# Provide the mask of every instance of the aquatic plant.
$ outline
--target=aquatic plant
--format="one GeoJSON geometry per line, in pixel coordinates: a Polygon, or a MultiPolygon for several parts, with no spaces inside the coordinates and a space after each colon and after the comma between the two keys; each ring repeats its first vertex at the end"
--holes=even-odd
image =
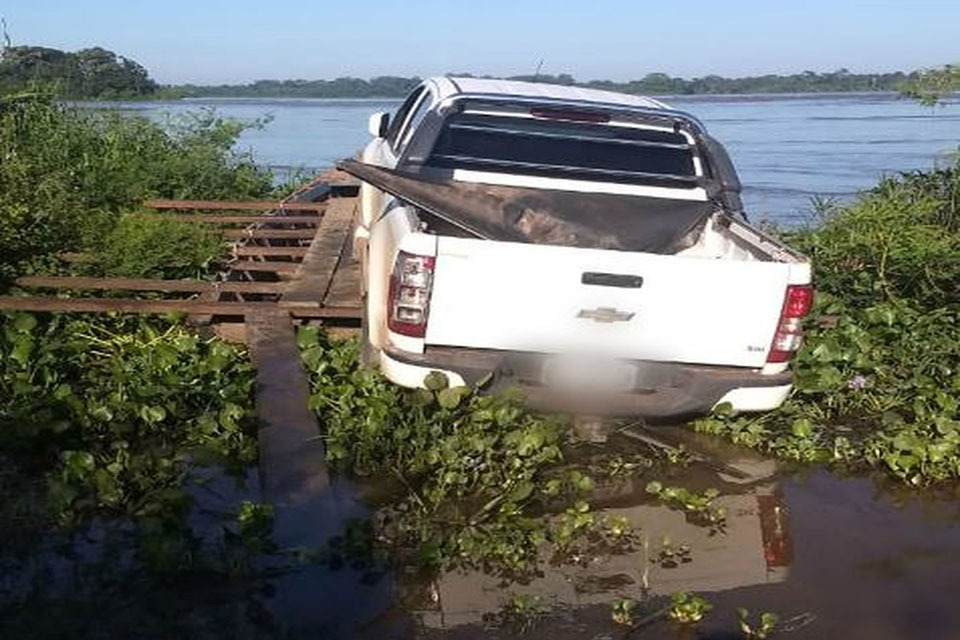
{"type": "Polygon", "coordinates": [[[668,506],[679,508],[686,513],[691,521],[721,531],[726,522],[726,512],[724,508],[715,506],[713,502],[720,494],[717,489],[711,488],[701,492],[692,491],[682,487],[670,486],[665,486],[659,481],[653,480],[646,485],[646,492],[655,496],[668,506]]]}
{"type": "Polygon", "coordinates": [[[80,524],[94,515],[128,515],[139,519],[179,520],[188,510],[190,499],[180,488],[193,465],[219,464],[234,468],[255,460],[256,448],[251,432],[253,370],[241,351],[218,341],[201,339],[174,322],[123,317],[90,319],[68,315],[0,314],[0,450],[23,475],[43,474],[48,482],[50,516],[64,524],[80,524]]]}
{"type": "Polygon", "coordinates": [[[399,551],[407,560],[428,565],[462,562],[500,567],[513,573],[528,570],[549,534],[548,522],[536,513],[549,503],[592,488],[592,482],[580,472],[565,473],[558,468],[568,431],[564,420],[537,416],[525,410],[519,398],[508,396],[480,396],[465,388],[449,387],[444,376],[434,375],[427,380],[427,389],[408,391],[394,386],[376,372],[359,366],[356,341],[333,342],[313,327],[301,327],[297,337],[313,388],[311,404],[324,427],[327,458],[338,470],[394,483],[400,492],[397,499],[381,506],[377,532],[382,544],[399,551]]]}
{"type": "Polygon", "coordinates": [[[679,592],[670,595],[670,603],[666,613],[668,618],[680,624],[687,625],[691,625],[700,622],[703,618],[713,607],[707,600],[698,595],[687,592],[679,592]]]}
{"type": "Polygon", "coordinates": [[[696,430],[721,436],[789,460],[828,464],[845,469],[877,468],[913,486],[956,480],[960,475],[960,368],[960,227],[960,165],[885,180],[859,202],[838,211],[820,227],[788,234],[791,242],[808,253],[813,260],[818,294],[805,344],[794,364],[796,391],[780,410],[760,415],[735,415],[721,405],[712,417],[694,422],[696,430]]]}
{"type": "Polygon", "coordinates": [[[747,608],[737,608],[738,623],[739,629],[744,638],[748,640],[766,640],[776,627],[779,619],[776,614],[769,612],[761,612],[756,622],[750,621],[750,613],[747,608]]]}
{"type": "Polygon", "coordinates": [[[611,605],[611,618],[615,624],[631,627],[635,625],[637,620],[636,616],[638,611],[638,602],[630,598],[623,598],[614,601],[611,605]]]}

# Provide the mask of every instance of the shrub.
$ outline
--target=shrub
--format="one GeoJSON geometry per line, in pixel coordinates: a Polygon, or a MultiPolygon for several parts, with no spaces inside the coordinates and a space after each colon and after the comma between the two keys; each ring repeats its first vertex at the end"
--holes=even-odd
{"type": "Polygon", "coordinates": [[[95,270],[105,276],[153,278],[173,278],[198,277],[203,275],[212,261],[223,252],[223,235],[209,227],[160,218],[123,217],[100,243],[98,263],[92,265],[95,270]]]}
{"type": "Polygon", "coordinates": [[[0,279],[22,270],[24,263],[55,252],[83,249],[96,251],[119,219],[119,213],[133,208],[146,198],[259,199],[273,191],[271,172],[256,165],[250,154],[232,151],[238,136],[249,124],[225,120],[209,109],[161,124],[117,111],[95,111],[65,106],[38,95],[0,98],[0,279]]]}

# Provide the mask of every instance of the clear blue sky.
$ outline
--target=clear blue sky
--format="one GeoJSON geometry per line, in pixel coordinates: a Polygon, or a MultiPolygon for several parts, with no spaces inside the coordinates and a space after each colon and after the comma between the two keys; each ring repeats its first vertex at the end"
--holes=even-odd
{"type": "Polygon", "coordinates": [[[330,78],[339,76],[426,75],[465,71],[479,74],[510,75],[533,72],[542,57],[544,73],[570,73],[582,80],[599,78],[625,80],[657,71],[688,77],[715,74],[733,76],[808,70],[827,71],[845,67],[855,72],[905,70],[960,61],[960,0],[549,0],[408,0],[400,2],[369,0],[0,0],[0,14],[6,18],[13,43],[43,45],[72,50],[97,44],[139,61],[162,83],[233,83],[265,78],[330,78]]]}

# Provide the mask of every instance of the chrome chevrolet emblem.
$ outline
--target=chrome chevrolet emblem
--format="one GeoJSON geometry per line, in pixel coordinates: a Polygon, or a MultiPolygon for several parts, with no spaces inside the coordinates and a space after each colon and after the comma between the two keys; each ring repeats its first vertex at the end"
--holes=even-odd
{"type": "Polygon", "coordinates": [[[588,310],[584,309],[579,311],[577,318],[590,319],[600,323],[625,322],[631,320],[636,313],[620,311],[614,308],[606,307],[600,307],[593,310],[588,310]]]}

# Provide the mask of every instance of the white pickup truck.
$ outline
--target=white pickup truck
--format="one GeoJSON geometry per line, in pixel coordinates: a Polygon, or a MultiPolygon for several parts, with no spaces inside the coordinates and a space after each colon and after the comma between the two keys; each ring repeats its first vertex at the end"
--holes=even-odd
{"type": "Polygon", "coordinates": [[[809,260],[748,224],[741,208],[739,180],[725,151],[696,118],[648,98],[573,87],[483,79],[439,77],[424,81],[393,114],[379,113],[370,117],[371,140],[358,160],[343,161],[340,168],[361,179],[361,209],[354,240],[355,256],[362,261],[365,302],[364,347],[366,358],[396,384],[416,388],[432,370],[444,372],[452,384],[520,388],[534,406],[593,415],[633,415],[658,420],[701,414],[724,402],[743,412],[779,407],[791,390],[790,358],[802,343],[802,321],[813,301],[809,260]]]}

